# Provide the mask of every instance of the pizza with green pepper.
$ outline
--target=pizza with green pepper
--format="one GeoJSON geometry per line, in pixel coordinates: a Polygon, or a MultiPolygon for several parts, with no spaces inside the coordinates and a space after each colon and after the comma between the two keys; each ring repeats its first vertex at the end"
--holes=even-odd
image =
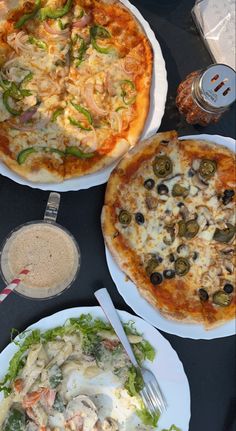
{"type": "Polygon", "coordinates": [[[179,140],[175,131],[158,134],[140,143],[123,158],[112,173],[108,182],[102,214],[102,225],[105,241],[116,262],[127,275],[136,285],[142,295],[155,307],[168,318],[186,322],[201,323],[208,329],[235,318],[236,289],[235,282],[235,236],[236,232],[235,209],[235,156],[229,149],[210,142],[195,140],[179,140]]]}
{"type": "Polygon", "coordinates": [[[135,145],[143,129],[149,109],[149,95],[152,73],[152,50],[143,29],[128,9],[120,1],[76,0],[12,0],[0,2],[0,159],[15,172],[32,181],[39,182],[60,182],[67,178],[77,177],[100,170],[121,156],[131,147],[135,145]]]}

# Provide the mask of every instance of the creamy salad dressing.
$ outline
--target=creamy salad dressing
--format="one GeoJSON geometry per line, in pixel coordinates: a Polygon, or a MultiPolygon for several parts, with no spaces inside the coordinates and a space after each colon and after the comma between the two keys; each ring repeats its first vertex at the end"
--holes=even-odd
{"type": "Polygon", "coordinates": [[[16,290],[21,293],[31,297],[36,297],[41,298],[57,294],[66,288],[74,278],[78,268],[79,262],[79,257],[77,249],[73,240],[64,230],[48,223],[36,223],[25,226],[14,232],[3,248],[1,259],[1,267],[5,278],[9,283],[24,267],[29,266],[30,272],[16,290]]]}

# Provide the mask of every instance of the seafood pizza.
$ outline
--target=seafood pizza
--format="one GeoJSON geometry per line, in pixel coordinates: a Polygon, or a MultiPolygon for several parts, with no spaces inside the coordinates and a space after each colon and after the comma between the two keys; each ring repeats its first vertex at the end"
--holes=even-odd
{"type": "Polygon", "coordinates": [[[0,2],[0,158],[10,169],[31,181],[40,182],[60,182],[67,178],[77,177],[100,170],[120,157],[131,147],[135,145],[143,129],[149,109],[149,95],[151,82],[153,58],[152,50],[144,30],[129,10],[119,0],[10,0],[0,2]]]}
{"type": "Polygon", "coordinates": [[[106,244],[119,266],[136,285],[142,295],[155,307],[168,318],[184,322],[202,323],[207,329],[222,324],[235,317],[236,290],[235,279],[235,154],[227,148],[214,143],[198,140],[179,140],[175,131],[158,134],[142,142],[123,158],[112,173],[108,182],[102,216],[102,227],[106,244]]]}

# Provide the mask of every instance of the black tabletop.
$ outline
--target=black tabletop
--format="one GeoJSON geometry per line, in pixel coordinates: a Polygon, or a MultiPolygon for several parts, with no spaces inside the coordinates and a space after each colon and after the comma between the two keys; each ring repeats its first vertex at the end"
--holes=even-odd
{"type": "MultiPolygon", "coordinates": [[[[82,264],[79,277],[72,287],[60,296],[46,301],[30,301],[14,294],[4,302],[0,310],[0,350],[9,343],[11,328],[23,330],[29,325],[43,317],[63,309],[76,306],[97,305],[93,291],[102,286],[107,287],[117,308],[132,312],[118,293],[107,269],[104,251],[104,244],[100,224],[100,215],[104,197],[105,185],[87,190],[62,194],[58,222],[71,231],[80,245],[82,256],[82,264]]],[[[206,133],[235,137],[235,106],[228,111],[217,125],[211,125],[205,128],[190,126],[180,117],[175,106],[176,85],[190,72],[208,66],[212,61],[196,29],[191,17],[191,10],[194,0],[136,0],[135,4],[154,30],[161,47],[166,63],[169,87],[165,114],[159,131],[177,129],[179,135],[206,133]]],[[[189,380],[191,395],[191,412],[190,431],[232,431],[236,429],[235,407],[236,403],[235,336],[207,341],[186,339],[163,333],[177,352],[183,364],[189,380]]],[[[25,222],[42,218],[49,193],[21,186],[0,175],[0,243],[13,228],[25,222]]]]}

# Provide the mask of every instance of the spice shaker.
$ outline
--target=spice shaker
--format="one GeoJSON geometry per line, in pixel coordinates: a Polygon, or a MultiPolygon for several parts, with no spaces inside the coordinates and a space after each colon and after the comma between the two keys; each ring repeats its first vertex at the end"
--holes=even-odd
{"type": "Polygon", "coordinates": [[[176,104],[179,112],[185,116],[187,122],[191,124],[198,124],[202,126],[206,126],[210,123],[216,123],[222,115],[236,99],[235,89],[236,79],[236,72],[230,67],[223,64],[213,64],[206,69],[193,72],[188,75],[179,85],[177,91],[176,104]]]}

